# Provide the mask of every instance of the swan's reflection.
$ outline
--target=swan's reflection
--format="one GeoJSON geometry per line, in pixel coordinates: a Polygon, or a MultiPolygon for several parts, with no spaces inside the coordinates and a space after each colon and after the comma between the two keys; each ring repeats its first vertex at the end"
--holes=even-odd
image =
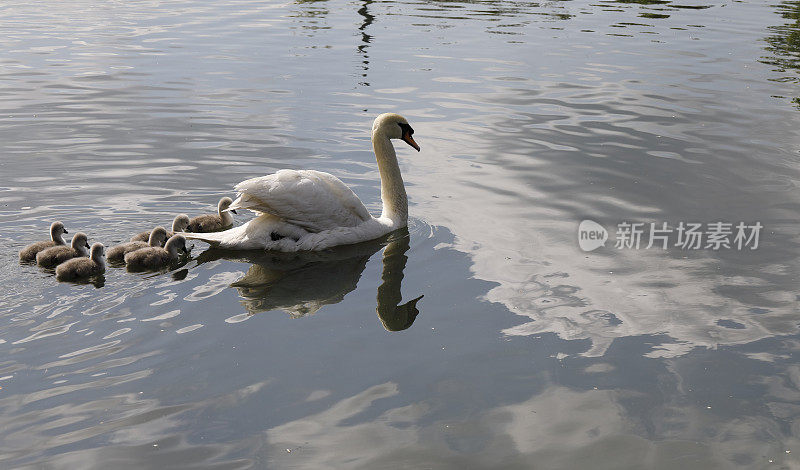
{"type": "Polygon", "coordinates": [[[409,328],[413,323],[419,313],[416,304],[423,296],[418,297],[403,304],[399,304],[402,298],[401,285],[404,274],[404,270],[408,258],[405,254],[409,248],[409,242],[408,229],[403,228],[404,235],[397,240],[389,242],[384,251],[383,260],[382,284],[378,287],[376,311],[386,331],[399,331],[409,328]]]}
{"type": "Polygon", "coordinates": [[[339,247],[321,252],[286,253],[255,251],[236,251],[209,249],[196,258],[199,264],[221,259],[247,262],[252,264],[245,275],[230,285],[238,290],[247,311],[246,317],[262,311],[283,310],[293,316],[299,317],[315,312],[325,305],[338,303],[343,300],[344,296],[355,289],[370,257],[384,246],[382,282],[378,289],[377,300],[377,313],[385,329],[389,331],[400,331],[410,327],[419,313],[416,305],[422,295],[401,305],[401,284],[406,263],[410,240],[408,229],[404,227],[377,240],[359,244],[339,247]]]}

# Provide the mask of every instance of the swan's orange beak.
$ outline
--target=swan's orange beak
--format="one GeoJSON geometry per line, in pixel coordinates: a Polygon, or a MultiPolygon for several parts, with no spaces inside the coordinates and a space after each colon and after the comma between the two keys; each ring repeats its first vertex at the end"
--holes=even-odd
{"type": "Polygon", "coordinates": [[[419,146],[414,140],[410,133],[410,132],[407,131],[403,133],[402,140],[418,151],[420,151],[420,147],[419,146]]]}

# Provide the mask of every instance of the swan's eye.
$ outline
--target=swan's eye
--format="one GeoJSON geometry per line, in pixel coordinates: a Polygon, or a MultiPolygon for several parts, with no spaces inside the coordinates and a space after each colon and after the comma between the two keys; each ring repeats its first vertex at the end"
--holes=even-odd
{"type": "Polygon", "coordinates": [[[414,131],[409,124],[405,123],[398,123],[402,131],[403,135],[413,135],[414,131]]]}

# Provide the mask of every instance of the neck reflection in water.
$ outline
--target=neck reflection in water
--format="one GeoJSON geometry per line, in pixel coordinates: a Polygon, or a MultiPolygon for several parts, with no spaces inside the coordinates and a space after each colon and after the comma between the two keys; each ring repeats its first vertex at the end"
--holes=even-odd
{"type": "Polygon", "coordinates": [[[232,318],[227,321],[242,321],[259,312],[283,310],[296,318],[315,312],[325,305],[338,303],[343,300],[344,296],[355,289],[369,259],[384,246],[382,280],[377,292],[377,314],[386,331],[400,331],[411,327],[419,312],[416,306],[422,295],[401,305],[402,295],[401,288],[410,242],[408,228],[401,228],[379,239],[359,244],[338,247],[322,252],[307,252],[291,253],[210,249],[198,256],[197,263],[201,264],[222,259],[251,263],[250,267],[243,277],[229,285],[237,289],[247,313],[232,318]]]}

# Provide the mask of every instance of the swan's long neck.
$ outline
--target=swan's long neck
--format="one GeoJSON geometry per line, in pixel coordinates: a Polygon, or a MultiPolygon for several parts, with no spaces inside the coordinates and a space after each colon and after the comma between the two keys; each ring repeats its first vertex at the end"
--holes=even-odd
{"type": "Polygon", "coordinates": [[[167,242],[164,248],[168,253],[170,258],[174,259],[178,257],[179,253],[178,252],[178,247],[176,242],[171,243],[167,242]]]}
{"type": "Polygon", "coordinates": [[[163,243],[165,238],[166,238],[166,234],[157,229],[152,230],[148,239],[148,245],[154,247],[159,246],[163,243]]]}
{"type": "Polygon", "coordinates": [[[378,130],[373,132],[372,141],[381,179],[381,197],[383,205],[381,217],[386,217],[395,222],[407,223],[408,214],[408,205],[406,192],[394,148],[389,138],[378,130]]]}
{"type": "Polygon", "coordinates": [[[80,254],[80,256],[85,256],[89,255],[89,251],[86,247],[86,240],[81,239],[80,237],[74,236],[71,242],[71,246],[76,252],[80,254]]]}
{"type": "Polygon", "coordinates": [[[63,232],[53,229],[55,230],[51,230],[51,238],[56,244],[61,245],[66,245],[65,241],[63,237],[63,232]]]}
{"type": "Polygon", "coordinates": [[[91,259],[101,267],[104,268],[106,267],[105,260],[105,258],[102,250],[98,250],[94,249],[91,253],[91,259]]]}
{"type": "Polygon", "coordinates": [[[226,207],[225,208],[221,203],[218,207],[218,213],[222,223],[225,227],[233,224],[233,217],[229,211],[225,211],[226,207]]]}

